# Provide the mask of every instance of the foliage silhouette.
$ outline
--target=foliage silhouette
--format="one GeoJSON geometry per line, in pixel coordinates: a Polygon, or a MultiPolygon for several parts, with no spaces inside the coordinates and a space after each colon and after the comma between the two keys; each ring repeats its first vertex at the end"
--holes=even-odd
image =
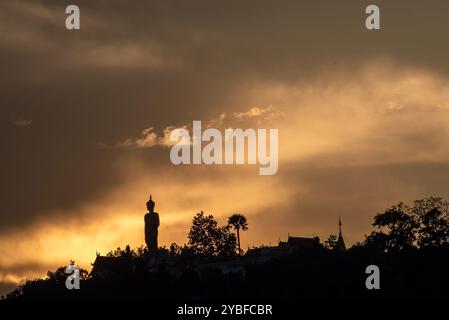
{"type": "Polygon", "coordinates": [[[435,197],[431,197],[414,201],[414,205],[410,207],[401,202],[395,205],[374,217],[374,221],[373,226],[377,228],[364,240],[364,245],[372,247],[386,252],[391,251],[398,251],[416,248],[423,248],[428,246],[437,247],[449,244],[449,204],[441,198],[435,197]]]}
{"type": "Polygon", "coordinates": [[[242,252],[240,244],[240,230],[244,231],[248,230],[248,224],[247,219],[244,215],[237,213],[235,214],[234,214],[228,218],[228,226],[232,226],[237,233],[237,237],[238,253],[241,256],[242,252]]]}
{"type": "Polygon", "coordinates": [[[324,244],[325,248],[326,248],[330,250],[336,250],[338,246],[337,245],[337,235],[333,234],[331,234],[327,240],[325,240],[324,244]]]}
{"type": "Polygon", "coordinates": [[[224,226],[220,227],[212,215],[205,215],[202,211],[193,218],[191,227],[188,236],[188,247],[192,250],[194,254],[209,256],[230,256],[235,255],[236,241],[235,235],[231,233],[228,226],[224,226]]]}

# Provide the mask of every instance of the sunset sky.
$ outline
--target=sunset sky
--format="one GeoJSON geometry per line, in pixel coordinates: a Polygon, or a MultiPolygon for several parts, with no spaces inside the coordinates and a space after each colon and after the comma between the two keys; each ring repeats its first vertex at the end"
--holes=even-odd
{"type": "Polygon", "coordinates": [[[151,193],[161,220],[159,231],[160,245],[185,244],[192,217],[201,210],[214,215],[222,225],[233,212],[247,215],[250,229],[242,234],[242,247],[276,244],[290,235],[325,238],[338,232],[338,216],[342,218],[345,241],[351,246],[371,232],[372,216],[391,205],[433,195],[449,199],[449,82],[448,1],[322,1],[318,0],[182,1],[22,1],[0,1],[0,176],[0,295],[28,278],[41,277],[72,259],[88,270],[96,255],[129,244],[133,247],[144,245],[143,216],[151,193]],[[194,119],[216,128],[279,128],[279,170],[275,176],[259,176],[258,165],[175,166],[171,163],[165,134],[173,127],[191,126],[194,119]],[[381,31],[365,30],[365,7],[373,2],[381,8],[381,31]],[[81,30],[71,31],[65,29],[65,6],[76,3],[81,9],[81,30]]]}

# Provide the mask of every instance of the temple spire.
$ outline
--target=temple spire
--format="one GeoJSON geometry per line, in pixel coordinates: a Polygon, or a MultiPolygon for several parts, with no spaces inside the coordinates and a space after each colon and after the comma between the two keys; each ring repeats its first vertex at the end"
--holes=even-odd
{"type": "MultiPolygon", "coordinates": [[[[339,237],[342,237],[341,227],[342,225],[340,215],[339,217],[339,237]]],[[[151,196],[150,197],[151,199],[151,196]]]]}
{"type": "Polygon", "coordinates": [[[337,249],[341,251],[345,251],[346,249],[346,248],[342,234],[342,225],[340,215],[339,218],[339,235],[337,241],[337,249]]]}

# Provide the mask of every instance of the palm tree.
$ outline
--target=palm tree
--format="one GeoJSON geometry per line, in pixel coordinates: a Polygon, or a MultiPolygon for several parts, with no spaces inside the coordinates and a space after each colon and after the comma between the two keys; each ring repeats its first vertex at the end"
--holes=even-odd
{"type": "Polygon", "coordinates": [[[241,254],[240,239],[240,235],[239,233],[240,229],[244,231],[248,230],[248,226],[247,219],[244,215],[237,213],[235,214],[234,214],[228,218],[228,226],[232,226],[235,229],[237,233],[237,237],[238,249],[239,255],[241,254]]]}

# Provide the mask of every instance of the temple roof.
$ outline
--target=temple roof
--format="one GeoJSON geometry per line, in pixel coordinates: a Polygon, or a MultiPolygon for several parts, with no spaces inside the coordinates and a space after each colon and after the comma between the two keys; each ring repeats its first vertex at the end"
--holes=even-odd
{"type": "Polygon", "coordinates": [[[131,257],[115,257],[103,256],[97,255],[95,262],[93,263],[93,267],[90,274],[93,275],[93,274],[108,273],[124,273],[132,271],[133,267],[133,263],[131,257]]]}
{"type": "Polygon", "coordinates": [[[317,238],[296,237],[293,237],[289,236],[287,243],[290,247],[303,248],[314,248],[318,246],[319,244],[319,239],[317,238]]]}

